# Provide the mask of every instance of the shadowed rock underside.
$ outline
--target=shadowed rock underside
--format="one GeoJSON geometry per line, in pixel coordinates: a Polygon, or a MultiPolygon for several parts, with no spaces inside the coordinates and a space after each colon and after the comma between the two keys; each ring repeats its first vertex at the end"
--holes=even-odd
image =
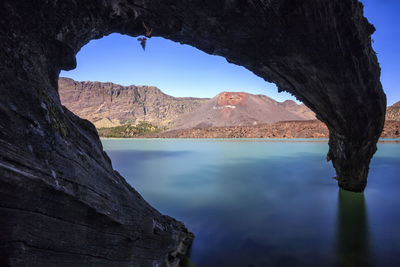
{"type": "Polygon", "coordinates": [[[380,71],[376,56],[371,47],[371,35],[375,29],[363,16],[363,6],[356,0],[251,0],[247,1],[153,0],[85,0],[25,1],[3,0],[0,4],[0,61],[0,218],[1,264],[48,266],[78,266],[92,264],[105,265],[163,266],[179,264],[179,256],[187,249],[191,236],[182,224],[159,213],[145,202],[113,169],[110,161],[104,152],[94,126],[79,118],[61,106],[57,89],[59,71],[73,69],[76,64],[75,56],[81,47],[92,40],[114,32],[135,36],[146,35],[145,25],[152,30],[152,34],[194,46],[208,53],[225,57],[228,61],[245,67],[266,80],[276,83],[279,89],[291,92],[316,113],[318,118],[327,124],[330,134],[328,159],[332,160],[341,188],[361,192],[366,184],[370,159],[376,150],[376,143],[383,127],[386,102],[380,82],[380,71]]]}

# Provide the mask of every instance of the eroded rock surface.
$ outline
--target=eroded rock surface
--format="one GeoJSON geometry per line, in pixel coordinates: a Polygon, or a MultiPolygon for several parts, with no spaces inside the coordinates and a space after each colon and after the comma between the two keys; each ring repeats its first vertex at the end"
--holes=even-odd
{"type": "Polygon", "coordinates": [[[341,188],[361,192],[366,185],[370,159],[376,151],[376,143],[383,128],[386,102],[379,79],[380,71],[376,56],[371,47],[371,36],[375,28],[364,18],[362,4],[355,0],[299,0],[293,1],[271,0],[232,1],[168,0],[113,0],[107,1],[87,0],[31,1],[2,0],[0,4],[0,176],[0,228],[1,264],[17,265],[113,265],[156,266],[175,265],[190,236],[182,224],[160,214],[146,203],[113,169],[102,147],[93,125],[79,118],[61,106],[57,89],[57,79],[61,69],[73,69],[76,64],[75,56],[81,47],[91,40],[115,32],[136,36],[145,34],[144,23],[151,29],[153,34],[194,46],[208,53],[221,55],[231,62],[244,66],[266,80],[277,83],[279,89],[291,92],[316,113],[318,118],[327,124],[330,134],[328,159],[332,160],[341,188]]]}

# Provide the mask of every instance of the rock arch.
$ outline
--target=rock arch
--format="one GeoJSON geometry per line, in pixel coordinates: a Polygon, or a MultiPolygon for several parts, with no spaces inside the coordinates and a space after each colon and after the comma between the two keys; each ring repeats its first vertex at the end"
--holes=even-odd
{"type": "Polygon", "coordinates": [[[332,161],[337,173],[340,187],[353,191],[363,191],[366,185],[370,160],[376,150],[376,143],[383,128],[386,100],[380,81],[380,70],[375,53],[371,47],[371,35],[375,29],[363,16],[363,5],[356,0],[224,0],[212,1],[190,0],[93,0],[21,1],[5,0],[0,3],[0,28],[1,58],[0,75],[0,183],[1,217],[9,219],[1,222],[1,262],[15,264],[27,262],[39,265],[53,262],[74,264],[118,262],[122,265],[176,265],[193,237],[181,223],[160,214],[146,203],[113,169],[93,126],[61,106],[57,90],[57,79],[61,69],[72,69],[76,66],[75,56],[81,47],[91,40],[115,32],[136,36],[146,34],[143,23],[152,29],[152,34],[196,47],[208,53],[223,56],[229,61],[245,67],[266,80],[277,84],[279,89],[294,94],[317,114],[319,119],[326,123],[330,132],[328,159],[332,161]]]}

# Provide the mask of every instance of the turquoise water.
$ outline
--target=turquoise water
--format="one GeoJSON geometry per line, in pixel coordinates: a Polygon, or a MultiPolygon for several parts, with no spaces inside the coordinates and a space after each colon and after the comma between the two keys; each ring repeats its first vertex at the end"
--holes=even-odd
{"type": "Polygon", "coordinates": [[[134,139],[118,140],[102,140],[105,149],[112,160],[114,168],[120,172],[132,186],[136,188],[148,202],[160,211],[184,222],[195,235],[189,260],[197,266],[400,266],[400,143],[379,143],[377,153],[372,161],[368,185],[364,195],[338,190],[332,165],[326,162],[327,142],[308,142],[302,139],[297,142],[255,140],[134,139]]]}

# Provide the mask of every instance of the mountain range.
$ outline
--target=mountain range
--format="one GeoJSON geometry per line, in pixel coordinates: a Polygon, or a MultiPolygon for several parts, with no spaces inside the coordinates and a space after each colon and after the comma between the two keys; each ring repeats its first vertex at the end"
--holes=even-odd
{"type": "Polygon", "coordinates": [[[80,82],[67,78],[59,78],[59,93],[62,104],[77,115],[94,123],[97,128],[104,128],[136,123],[140,121],[145,121],[171,129],[179,129],[197,127],[224,126],[239,126],[252,125],[275,122],[285,120],[310,120],[315,119],[314,113],[302,104],[298,104],[293,101],[278,102],[264,95],[255,95],[242,92],[241,93],[223,92],[213,98],[174,97],[166,94],[156,87],[150,86],[123,86],[108,82],[80,82]]]}
{"type": "MultiPolygon", "coordinates": [[[[251,126],[286,121],[295,121],[316,120],[315,114],[303,104],[299,104],[290,100],[279,102],[264,95],[255,95],[243,92],[223,92],[212,98],[174,97],[163,93],[159,88],[152,86],[124,86],[108,82],[80,82],[67,78],[59,77],[59,93],[62,104],[79,116],[92,122],[98,128],[107,128],[125,125],[134,125],[142,121],[148,122],[162,128],[172,130],[196,128],[242,126],[251,126]]],[[[387,108],[386,120],[400,121],[400,102],[387,108]]]]}
{"type": "Polygon", "coordinates": [[[108,127],[113,127],[125,124],[134,124],[140,121],[146,121],[161,126],[168,126],[178,117],[183,114],[191,111],[210,99],[183,97],[173,97],[166,94],[156,87],[150,86],[123,86],[108,82],[81,82],[75,81],[69,78],[59,78],[59,93],[62,104],[77,115],[92,122],[97,128],[108,127]]]}
{"type": "Polygon", "coordinates": [[[181,115],[174,123],[172,129],[204,128],[209,127],[244,126],[271,123],[281,121],[291,121],[310,120],[315,119],[315,115],[308,108],[303,105],[299,105],[294,102],[289,100],[282,103],[276,101],[264,95],[257,95],[241,92],[222,92],[195,109],[191,112],[181,115]]]}

